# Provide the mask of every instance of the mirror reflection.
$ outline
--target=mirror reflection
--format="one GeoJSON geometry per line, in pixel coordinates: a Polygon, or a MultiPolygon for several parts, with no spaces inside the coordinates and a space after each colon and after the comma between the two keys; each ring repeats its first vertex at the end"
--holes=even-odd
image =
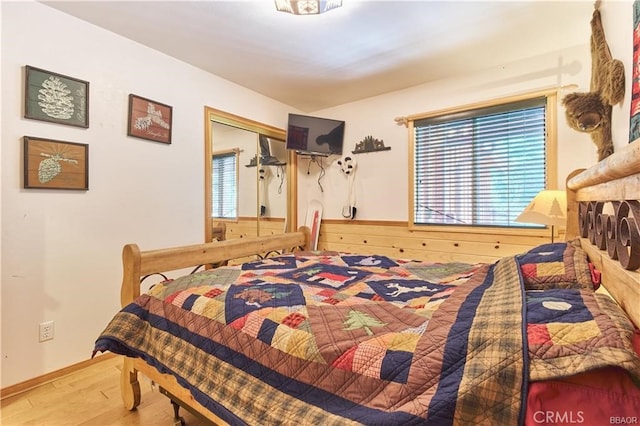
{"type": "Polygon", "coordinates": [[[205,205],[205,241],[211,241],[213,229],[217,223],[226,222],[226,239],[281,233],[289,229],[295,229],[295,220],[288,220],[295,208],[292,202],[292,186],[291,159],[296,158],[285,148],[285,135],[283,130],[206,107],[207,124],[205,146],[206,155],[209,160],[205,164],[205,205]]]}
{"type": "Polygon", "coordinates": [[[263,135],[259,135],[258,178],[258,206],[260,218],[283,219],[286,217],[286,209],[287,205],[286,198],[286,156],[285,141],[276,139],[263,135]]]}
{"type": "Polygon", "coordinates": [[[212,122],[212,133],[214,141],[212,148],[212,210],[211,215],[214,220],[228,220],[237,221],[242,218],[247,218],[249,227],[254,226],[256,230],[249,232],[257,236],[257,225],[255,221],[257,185],[256,170],[243,167],[240,165],[248,164],[255,155],[256,137],[255,133],[217,122],[212,122]]]}

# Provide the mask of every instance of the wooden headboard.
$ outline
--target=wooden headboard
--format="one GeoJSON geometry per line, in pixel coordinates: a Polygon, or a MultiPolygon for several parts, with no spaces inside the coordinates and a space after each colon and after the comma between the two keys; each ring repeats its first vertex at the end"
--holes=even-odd
{"type": "Polygon", "coordinates": [[[602,284],[629,316],[636,326],[640,327],[640,138],[590,168],[573,172],[567,179],[567,221],[566,240],[581,238],[582,245],[591,260],[602,273],[602,284]]]}

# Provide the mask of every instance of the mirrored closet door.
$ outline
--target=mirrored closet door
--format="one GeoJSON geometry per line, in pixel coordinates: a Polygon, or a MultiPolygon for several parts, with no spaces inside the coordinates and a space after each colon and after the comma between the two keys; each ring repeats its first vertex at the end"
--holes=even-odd
{"type": "Polygon", "coordinates": [[[281,233],[296,228],[295,193],[296,189],[295,168],[295,155],[288,152],[285,148],[285,134],[283,130],[221,111],[206,107],[205,156],[205,241],[211,241],[213,226],[223,221],[226,225],[226,239],[281,233]]]}

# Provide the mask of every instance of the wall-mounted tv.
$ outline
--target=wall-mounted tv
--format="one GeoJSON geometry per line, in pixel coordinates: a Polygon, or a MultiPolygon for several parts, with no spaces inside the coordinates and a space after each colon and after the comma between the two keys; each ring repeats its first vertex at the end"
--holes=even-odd
{"type": "Polygon", "coordinates": [[[328,156],[334,154],[341,155],[343,147],[344,137],[345,121],[336,120],[290,113],[288,117],[286,148],[295,151],[300,154],[328,156]]]}

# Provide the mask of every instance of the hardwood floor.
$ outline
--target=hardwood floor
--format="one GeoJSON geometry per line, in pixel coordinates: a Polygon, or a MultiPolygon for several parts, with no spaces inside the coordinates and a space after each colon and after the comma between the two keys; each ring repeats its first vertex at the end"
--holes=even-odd
{"type": "MultiPolygon", "coordinates": [[[[1,425],[6,426],[39,425],[46,426],[151,426],[174,425],[174,412],[168,398],[144,376],[139,373],[139,379],[141,386],[141,403],[137,410],[130,411],[124,408],[120,395],[119,381],[122,361],[119,356],[98,363],[15,396],[2,400],[0,405],[1,425]]],[[[180,408],[180,415],[188,426],[204,426],[208,424],[185,410],[180,408]]]]}

